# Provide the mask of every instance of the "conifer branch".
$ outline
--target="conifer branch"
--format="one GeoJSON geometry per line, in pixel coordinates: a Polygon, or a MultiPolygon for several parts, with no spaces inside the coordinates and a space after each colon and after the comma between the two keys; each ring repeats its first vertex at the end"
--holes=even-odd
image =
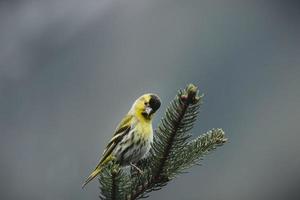
{"type": "Polygon", "coordinates": [[[206,133],[197,137],[189,142],[184,148],[177,152],[176,151],[177,156],[172,160],[173,165],[171,165],[172,167],[168,170],[173,174],[177,174],[182,172],[186,169],[196,164],[206,155],[217,148],[218,146],[222,146],[227,140],[227,138],[225,138],[225,134],[223,130],[221,129],[212,129],[206,133]]]}
{"type": "Polygon", "coordinates": [[[191,135],[189,132],[192,129],[197,117],[202,100],[203,95],[199,95],[199,91],[194,85],[190,84],[183,90],[179,90],[178,94],[168,107],[164,116],[155,132],[153,144],[148,157],[140,161],[137,165],[143,171],[142,175],[133,170],[129,173],[115,164],[110,164],[99,177],[102,195],[100,197],[101,199],[128,200],[133,200],[141,198],[146,198],[151,191],[155,191],[160,189],[176,176],[188,168],[196,164],[207,154],[218,147],[223,145],[227,141],[223,129],[214,129],[190,141],[191,135]]]}
{"type": "Polygon", "coordinates": [[[99,179],[100,185],[101,195],[98,197],[103,200],[116,200],[125,199],[126,192],[127,194],[128,192],[128,184],[127,184],[129,180],[128,175],[124,173],[122,169],[120,169],[119,165],[115,164],[116,163],[111,163],[106,167],[100,175],[99,179]]]}
{"type": "MultiPolygon", "coordinates": [[[[156,172],[154,176],[154,180],[159,180],[164,170],[166,163],[166,162],[169,157],[171,153],[172,146],[174,145],[174,140],[180,129],[180,128],[183,124],[183,120],[189,106],[194,104],[194,105],[198,103],[200,99],[200,97],[196,99],[197,88],[193,85],[189,85],[186,90],[185,92],[180,92],[180,94],[178,98],[180,104],[178,112],[178,116],[177,119],[171,121],[173,128],[172,126],[172,131],[169,135],[166,142],[167,142],[167,146],[164,148],[163,155],[158,162],[160,163],[156,172]]],[[[165,120],[165,125],[166,124],[168,124],[168,120],[165,120]]],[[[168,116],[171,120],[173,118],[169,116],[168,116]]],[[[164,123],[164,122],[162,122],[162,127],[164,123]]]]}

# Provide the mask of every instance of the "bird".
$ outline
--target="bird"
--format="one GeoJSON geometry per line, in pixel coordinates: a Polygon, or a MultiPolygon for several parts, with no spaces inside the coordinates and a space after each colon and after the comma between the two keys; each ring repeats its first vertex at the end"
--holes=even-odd
{"type": "Polygon", "coordinates": [[[154,115],[161,105],[161,101],[158,95],[152,93],[148,93],[143,95],[136,99],[129,111],[123,118],[115,130],[112,138],[107,145],[98,164],[92,172],[86,179],[81,187],[83,188],[99,174],[101,173],[103,169],[107,164],[113,160],[121,166],[131,166],[135,169],[140,173],[143,171],[135,165],[141,159],[146,157],[151,147],[153,140],[153,133],[152,122],[154,115]]]}

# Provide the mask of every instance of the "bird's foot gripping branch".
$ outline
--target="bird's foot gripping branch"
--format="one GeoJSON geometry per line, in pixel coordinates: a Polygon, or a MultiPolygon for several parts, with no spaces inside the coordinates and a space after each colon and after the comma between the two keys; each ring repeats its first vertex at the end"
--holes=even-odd
{"type": "Polygon", "coordinates": [[[132,200],[147,197],[150,192],[160,189],[170,181],[190,167],[198,163],[201,158],[217,147],[223,145],[227,140],[222,129],[213,129],[204,134],[192,139],[190,132],[196,120],[203,97],[199,92],[196,86],[190,84],[183,90],[179,90],[177,95],[167,108],[165,114],[157,128],[154,135],[154,140],[148,157],[138,162],[137,167],[141,169],[143,173],[136,173],[135,169],[128,173],[117,164],[111,163],[103,170],[99,177],[101,193],[100,196],[101,199],[126,200],[132,200]]]}

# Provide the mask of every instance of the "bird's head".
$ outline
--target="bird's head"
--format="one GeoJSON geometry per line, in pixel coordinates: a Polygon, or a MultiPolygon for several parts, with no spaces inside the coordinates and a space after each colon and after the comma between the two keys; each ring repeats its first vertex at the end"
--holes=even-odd
{"type": "Polygon", "coordinates": [[[161,104],[160,98],[155,94],[149,93],[143,95],[136,100],[132,107],[132,110],[135,115],[147,120],[151,120],[153,116],[153,115],[159,108],[161,104]]]}

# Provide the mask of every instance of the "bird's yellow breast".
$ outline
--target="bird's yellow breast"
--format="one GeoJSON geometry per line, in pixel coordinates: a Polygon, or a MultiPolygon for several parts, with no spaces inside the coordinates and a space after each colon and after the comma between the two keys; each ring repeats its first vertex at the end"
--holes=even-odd
{"type": "Polygon", "coordinates": [[[153,132],[152,125],[151,121],[146,121],[147,120],[143,121],[140,121],[140,122],[136,124],[135,131],[136,134],[141,136],[142,137],[146,140],[153,137],[153,132]]]}

